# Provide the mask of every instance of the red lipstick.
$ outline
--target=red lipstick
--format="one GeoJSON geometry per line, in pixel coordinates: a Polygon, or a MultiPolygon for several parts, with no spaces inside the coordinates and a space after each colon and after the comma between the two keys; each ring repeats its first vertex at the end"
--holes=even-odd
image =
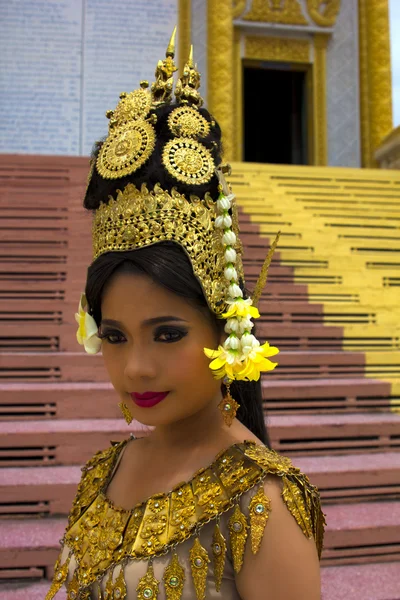
{"type": "Polygon", "coordinates": [[[135,392],[131,394],[132,399],[135,403],[135,404],[141,407],[150,407],[154,406],[163,400],[167,396],[169,392],[148,392],[141,394],[135,392]]]}

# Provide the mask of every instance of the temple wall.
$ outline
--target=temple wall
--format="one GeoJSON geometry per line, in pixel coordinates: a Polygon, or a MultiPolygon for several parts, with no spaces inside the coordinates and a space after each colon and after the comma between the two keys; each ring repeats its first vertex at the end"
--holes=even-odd
{"type": "Polygon", "coordinates": [[[165,50],[177,18],[177,4],[176,0],[88,0],[16,0],[0,3],[0,108],[3,118],[0,127],[0,152],[7,153],[75,155],[88,155],[94,141],[107,134],[106,110],[115,107],[120,92],[135,89],[142,78],[152,80],[157,61],[165,56],[165,50]]]}
{"type": "Polygon", "coordinates": [[[342,3],[333,34],[327,49],[327,110],[328,132],[328,165],[333,166],[361,167],[360,130],[359,69],[358,40],[358,0],[347,0],[342,3]]]}

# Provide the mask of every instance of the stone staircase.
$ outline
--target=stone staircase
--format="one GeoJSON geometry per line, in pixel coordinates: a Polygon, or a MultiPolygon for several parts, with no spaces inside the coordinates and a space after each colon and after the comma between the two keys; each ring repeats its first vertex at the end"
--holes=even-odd
{"type": "MultiPolygon", "coordinates": [[[[273,447],[293,460],[321,490],[327,527],[322,563],[323,600],[400,600],[400,329],[399,325],[400,249],[400,177],[392,171],[234,164],[232,181],[240,206],[241,237],[245,246],[245,270],[248,287],[252,289],[271,240],[279,228],[282,232],[279,248],[271,265],[268,283],[261,301],[258,335],[281,347],[278,369],[264,378],[263,385],[267,422],[273,447]]],[[[80,476],[80,466],[93,452],[130,433],[145,434],[139,423],[128,427],[119,415],[116,400],[99,356],[88,356],[76,345],[74,316],[90,259],[90,220],[81,207],[88,160],[75,158],[2,156],[0,160],[0,212],[2,219],[0,250],[3,277],[0,283],[0,311],[2,326],[0,357],[0,579],[0,600],[44,599],[67,513],[80,476]]]]}

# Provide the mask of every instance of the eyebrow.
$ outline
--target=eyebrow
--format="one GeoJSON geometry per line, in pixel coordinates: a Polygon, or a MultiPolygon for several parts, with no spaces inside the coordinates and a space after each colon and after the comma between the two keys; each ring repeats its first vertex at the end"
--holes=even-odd
{"type": "MultiPolygon", "coordinates": [[[[163,316],[155,317],[142,321],[142,325],[147,326],[157,324],[174,321],[175,322],[189,322],[179,317],[169,315],[163,316]]],[[[122,323],[116,320],[110,319],[104,319],[101,321],[101,325],[117,326],[123,328],[122,323]]]]}

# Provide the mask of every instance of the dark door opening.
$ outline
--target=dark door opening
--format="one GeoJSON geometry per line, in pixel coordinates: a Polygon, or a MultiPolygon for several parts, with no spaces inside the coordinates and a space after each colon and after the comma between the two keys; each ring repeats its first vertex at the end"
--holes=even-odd
{"type": "Polygon", "coordinates": [[[284,69],[283,65],[273,65],[261,63],[261,67],[244,65],[243,81],[244,99],[244,160],[251,162],[282,164],[309,164],[308,149],[307,120],[306,71],[284,69]]]}

